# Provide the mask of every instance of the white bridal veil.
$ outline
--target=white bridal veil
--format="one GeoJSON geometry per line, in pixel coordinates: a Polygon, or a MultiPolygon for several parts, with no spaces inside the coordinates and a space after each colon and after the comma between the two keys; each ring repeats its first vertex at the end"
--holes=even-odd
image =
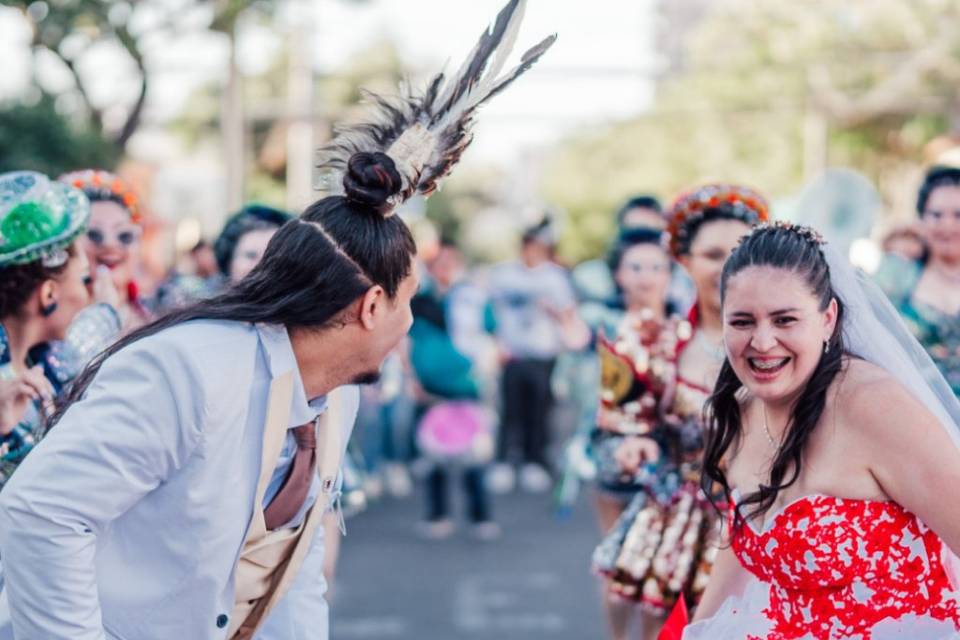
{"type": "Polygon", "coordinates": [[[960,448],[960,403],[928,354],[907,328],[897,311],[880,288],[861,271],[855,268],[838,251],[826,244],[823,248],[830,270],[831,280],[835,293],[844,301],[846,313],[842,328],[845,347],[849,352],[883,368],[891,374],[936,416],[955,444],[960,448]]]}

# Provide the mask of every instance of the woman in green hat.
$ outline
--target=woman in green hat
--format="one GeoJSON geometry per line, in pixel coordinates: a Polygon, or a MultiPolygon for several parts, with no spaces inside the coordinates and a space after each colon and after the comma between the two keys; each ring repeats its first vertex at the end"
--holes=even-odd
{"type": "Polygon", "coordinates": [[[86,230],[90,215],[89,201],[81,191],[33,172],[0,173],[0,488],[43,433],[46,418],[60,392],[91,356],[100,351],[120,330],[119,316],[110,302],[118,298],[107,273],[93,281],[86,256],[75,248],[75,239],[86,230]],[[90,307],[91,296],[99,302],[90,307]]]}

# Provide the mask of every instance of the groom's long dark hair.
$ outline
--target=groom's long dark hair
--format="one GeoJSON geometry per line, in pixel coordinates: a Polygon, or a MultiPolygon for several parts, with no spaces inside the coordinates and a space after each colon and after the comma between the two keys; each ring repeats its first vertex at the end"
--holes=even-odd
{"type": "Polygon", "coordinates": [[[382,153],[358,153],[351,158],[344,178],[345,196],[326,197],[309,206],[300,217],[282,226],[270,241],[262,260],[248,276],[219,295],[173,312],[128,334],[96,357],[74,381],[50,422],[53,426],[72,403],[80,399],[106,359],[132,343],[178,324],[201,319],[280,324],[290,329],[323,329],[335,324],[344,311],[373,285],[380,285],[391,299],[395,296],[402,281],[409,275],[416,248],[412,234],[399,216],[383,214],[388,202],[401,189],[401,179],[391,158],[382,153]]]}

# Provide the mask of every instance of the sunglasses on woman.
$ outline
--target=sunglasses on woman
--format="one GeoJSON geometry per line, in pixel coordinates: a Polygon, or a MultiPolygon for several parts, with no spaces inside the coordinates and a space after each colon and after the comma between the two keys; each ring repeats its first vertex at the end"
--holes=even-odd
{"type": "MultiPolygon", "coordinates": [[[[126,229],[112,234],[114,241],[124,247],[128,247],[136,243],[139,238],[139,231],[135,229],[126,229]]],[[[88,240],[98,247],[103,246],[111,235],[104,231],[96,228],[88,228],[86,235],[88,240]]]]}

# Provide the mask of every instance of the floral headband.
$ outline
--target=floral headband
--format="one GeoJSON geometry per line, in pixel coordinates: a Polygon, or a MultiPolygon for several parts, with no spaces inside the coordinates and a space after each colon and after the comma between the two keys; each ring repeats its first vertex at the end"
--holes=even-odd
{"type": "Polygon", "coordinates": [[[711,184],[702,186],[680,195],[675,201],[668,212],[668,225],[667,230],[670,235],[670,248],[675,257],[680,255],[690,240],[690,235],[707,210],[722,207],[732,212],[735,218],[751,225],[769,220],[769,207],[765,198],[757,192],[749,188],[731,184],[711,184]]]}
{"type": "Polygon", "coordinates": [[[142,217],[138,198],[128,183],[115,174],[103,170],[93,169],[88,169],[62,175],[59,180],[83,191],[91,202],[104,201],[112,201],[124,207],[129,214],[132,222],[139,224],[142,217]]]}

